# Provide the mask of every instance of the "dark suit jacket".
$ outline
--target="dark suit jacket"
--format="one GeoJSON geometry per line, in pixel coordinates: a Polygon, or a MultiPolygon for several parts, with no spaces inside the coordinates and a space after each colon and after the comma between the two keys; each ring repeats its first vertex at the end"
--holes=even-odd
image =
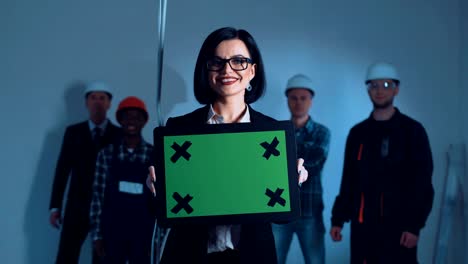
{"type": "MultiPolygon", "coordinates": [[[[207,255],[207,248],[209,229],[209,225],[185,225],[172,228],[168,237],[164,251],[162,261],[163,264],[172,264],[185,263],[200,264],[204,263],[207,255]]],[[[270,223],[259,223],[255,224],[245,224],[241,225],[240,241],[239,244],[242,264],[275,264],[277,261],[274,240],[270,223]]],[[[169,118],[167,122],[167,126],[185,126],[183,127],[206,124],[209,110],[209,106],[206,106],[186,115],[174,118],[169,118]]],[[[275,120],[256,111],[249,107],[251,123],[267,123],[276,122],[275,120]]]]}
{"type": "MultiPolygon", "coordinates": [[[[56,168],[50,204],[50,208],[55,208],[62,209],[62,203],[65,190],[69,177],[71,177],[67,198],[65,218],[68,215],[85,219],[89,219],[89,211],[92,195],[92,186],[94,178],[94,173],[97,154],[99,150],[95,146],[93,142],[91,132],[89,128],[88,120],[80,123],[69,126],[66,130],[56,168]]],[[[120,128],[114,125],[109,121],[103,136],[103,146],[113,142],[121,135],[120,128]]]]}

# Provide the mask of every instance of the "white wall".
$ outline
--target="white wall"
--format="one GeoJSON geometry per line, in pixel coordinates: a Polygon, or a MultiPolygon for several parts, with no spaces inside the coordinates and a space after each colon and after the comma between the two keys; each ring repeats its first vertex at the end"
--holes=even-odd
{"type": "MultiPolygon", "coordinates": [[[[400,109],[424,124],[430,137],[435,164],[434,181],[436,196],[433,211],[420,238],[420,263],[431,263],[443,181],[445,169],[445,151],[450,143],[466,138],[466,124],[462,135],[459,56],[461,52],[459,0],[381,0],[284,1],[274,0],[225,2],[209,0],[192,1],[170,0],[168,6],[163,81],[163,113],[165,117],[186,113],[197,107],[191,87],[196,56],[203,40],[212,30],[224,26],[233,26],[246,29],[254,35],[263,54],[267,72],[268,90],[266,96],[253,107],[280,120],[289,118],[283,90],[288,76],[300,72],[310,75],[318,83],[312,116],[318,121],[328,126],[332,132],[331,149],[324,173],[325,203],[325,221],[328,229],[331,205],[339,187],[345,137],[352,125],[368,116],[371,108],[363,83],[366,66],[376,60],[386,60],[394,63],[402,74],[402,87],[396,103],[400,109]]],[[[0,75],[1,84],[0,116],[4,124],[1,131],[1,176],[6,182],[0,186],[2,216],[0,223],[4,236],[0,243],[0,254],[7,263],[50,263],[54,260],[59,234],[48,225],[48,206],[54,167],[65,126],[86,117],[81,92],[83,81],[98,79],[107,81],[117,91],[112,112],[118,101],[128,95],[137,95],[145,99],[150,109],[155,109],[155,59],[157,2],[147,0],[130,2],[121,0],[83,1],[53,1],[11,0],[0,4],[1,54],[0,75]]],[[[345,263],[349,255],[348,233],[343,243],[335,244],[326,236],[327,263],[345,263]]],[[[153,113],[150,122],[144,132],[146,139],[151,140],[151,129],[157,124],[153,113]]],[[[290,257],[291,263],[301,263],[298,249],[294,248],[290,257]]]]}

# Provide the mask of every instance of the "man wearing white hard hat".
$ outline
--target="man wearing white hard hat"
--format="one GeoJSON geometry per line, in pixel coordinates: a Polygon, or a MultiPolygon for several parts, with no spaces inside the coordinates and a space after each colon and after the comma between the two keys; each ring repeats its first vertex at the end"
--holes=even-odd
{"type": "Polygon", "coordinates": [[[433,163],[430,145],[425,129],[420,123],[402,113],[392,104],[399,91],[400,79],[394,66],[387,63],[377,63],[369,66],[365,83],[370,98],[373,104],[373,110],[368,118],[353,127],[347,138],[341,186],[333,207],[331,220],[332,228],[330,232],[333,241],[342,241],[341,231],[344,223],[349,221],[351,225],[351,263],[384,264],[388,263],[411,264],[417,263],[417,246],[420,233],[432,208],[434,193],[432,182],[433,163]]]}
{"type": "MultiPolygon", "coordinates": [[[[89,232],[89,215],[96,158],[98,151],[104,146],[116,140],[120,134],[120,129],[107,119],[107,112],[110,107],[112,96],[111,89],[103,82],[92,82],[87,85],[84,94],[85,102],[89,115],[89,119],[66,128],[60,153],[56,167],[50,203],[50,224],[54,227],[61,230],[60,242],[57,256],[56,263],[78,263],[81,247],[89,232]],[[63,206],[64,194],[69,181],[66,207],[63,206]]],[[[93,263],[97,263],[98,259],[93,253],[93,263]]]]}
{"type": "Polygon", "coordinates": [[[328,128],[312,119],[309,113],[315,94],[315,86],[311,79],[307,76],[302,74],[298,74],[291,77],[287,83],[285,93],[288,101],[288,105],[291,115],[291,119],[295,127],[296,142],[297,148],[297,155],[304,158],[304,167],[308,170],[309,174],[308,180],[302,184],[300,192],[301,208],[301,218],[296,221],[285,224],[272,224],[275,240],[278,260],[278,264],[282,264],[286,263],[287,256],[294,232],[297,235],[304,258],[306,264],[325,264],[325,255],[324,238],[325,230],[322,213],[324,208],[322,195],[323,191],[321,180],[321,175],[328,153],[330,138],[330,133],[328,128]]]}

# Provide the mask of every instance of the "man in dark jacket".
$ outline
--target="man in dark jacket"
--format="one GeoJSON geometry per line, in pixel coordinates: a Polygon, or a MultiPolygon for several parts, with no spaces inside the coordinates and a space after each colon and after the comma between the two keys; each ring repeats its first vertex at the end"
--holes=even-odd
{"type": "Polygon", "coordinates": [[[341,241],[341,230],[344,222],[351,221],[351,263],[368,264],[379,263],[417,263],[417,246],[419,235],[432,208],[434,193],[431,180],[433,169],[432,155],[427,135],[424,128],[420,123],[401,113],[393,104],[394,97],[398,94],[400,82],[395,67],[386,63],[376,63],[369,67],[366,81],[369,96],[374,107],[370,117],[352,128],[347,138],[341,187],[332,210],[332,227],[330,233],[334,241],[341,241]]]}
{"type": "Polygon", "coordinates": [[[107,118],[107,112],[110,106],[112,95],[108,86],[100,82],[93,82],[88,85],[85,91],[86,106],[89,113],[89,120],[67,127],[57,164],[50,203],[50,222],[53,227],[62,229],[56,263],[78,263],[81,247],[87,236],[89,229],[89,215],[96,158],[98,151],[104,146],[114,141],[120,135],[120,129],[111,123],[107,118]],[[65,212],[64,213],[62,203],[69,178],[70,178],[65,212]]]}

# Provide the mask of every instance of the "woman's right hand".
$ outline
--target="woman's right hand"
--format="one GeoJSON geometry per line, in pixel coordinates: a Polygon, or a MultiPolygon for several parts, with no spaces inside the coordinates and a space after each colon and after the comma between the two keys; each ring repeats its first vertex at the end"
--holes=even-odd
{"type": "Polygon", "coordinates": [[[149,172],[148,176],[146,180],[146,184],[147,186],[153,194],[155,196],[156,196],[156,192],[154,183],[156,182],[156,176],[154,166],[150,166],[149,168],[149,172]]]}

